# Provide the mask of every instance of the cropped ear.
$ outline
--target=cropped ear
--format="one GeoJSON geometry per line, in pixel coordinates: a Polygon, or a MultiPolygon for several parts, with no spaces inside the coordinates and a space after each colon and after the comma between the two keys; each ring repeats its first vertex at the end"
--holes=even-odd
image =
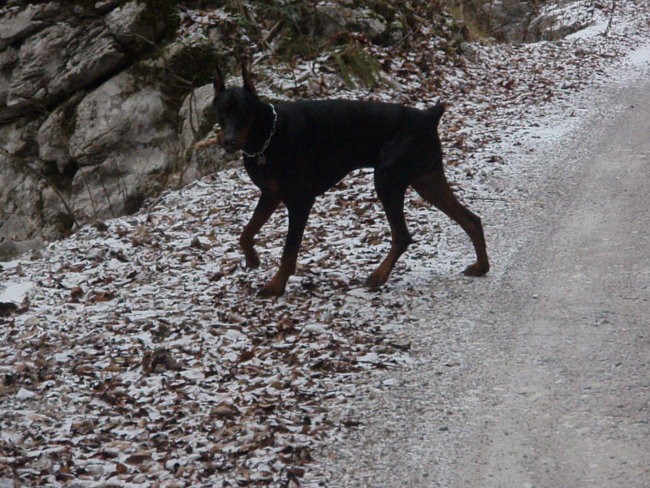
{"type": "Polygon", "coordinates": [[[242,61],[242,69],[243,87],[250,92],[255,96],[257,96],[256,90],[253,83],[250,71],[249,72],[248,66],[246,61],[242,61]]]}
{"type": "Polygon", "coordinates": [[[219,68],[217,67],[216,67],[214,76],[213,81],[214,93],[215,97],[219,95],[225,88],[225,85],[223,76],[219,68]]]}

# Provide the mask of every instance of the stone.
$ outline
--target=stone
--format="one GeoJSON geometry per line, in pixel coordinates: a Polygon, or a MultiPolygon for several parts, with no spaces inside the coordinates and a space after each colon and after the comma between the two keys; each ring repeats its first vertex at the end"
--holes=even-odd
{"type": "MultiPolygon", "coordinates": [[[[132,62],[132,56],[152,47],[153,43],[171,28],[164,23],[166,12],[153,12],[146,2],[132,0],[111,10],[104,18],[89,16],[83,7],[77,12],[52,1],[41,7],[47,12],[57,11],[58,17],[50,20],[48,25],[39,24],[39,30],[28,36],[20,46],[11,73],[3,84],[0,77],[0,94],[4,103],[0,107],[0,123],[31,113],[43,107],[47,107],[123,69],[127,63],[132,62]]],[[[13,40],[19,33],[9,33],[7,39],[13,40]]],[[[0,21],[8,19],[5,14],[0,21]]]]}
{"type": "Polygon", "coordinates": [[[493,2],[485,3],[483,7],[485,14],[490,20],[491,30],[497,38],[510,42],[520,43],[524,41],[527,33],[528,25],[534,14],[534,8],[533,4],[527,1],[515,0],[494,0],[493,2]]]}
{"type": "Polygon", "coordinates": [[[164,104],[160,93],[149,87],[138,88],[134,77],[129,70],[110,79],[86,96],[78,105],[75,112],[75,122],[69,141],[70,154],[82,166],[101,164],[107,153],[114,151],[118,147],[134,142],[146,143],[155,135],[150,129],[155,119],[159,119],[164,111],[164,104]]]}
{"type": "Polygon", "coordinates": [[[163,187],[168,174],[177,166],[179,150],[175,126],[169,121],[173,120],[160,89],[151,85],[138,86],[135,74],[138,68],[133,68],[110,79],[84,98],[76,108],[74,130],[69,140],[69,152],[80,167],[73,180],[72,194],[76,219],[83,221],[114,216],[135,211],[146,196],[163,187]]]}
{"type": "Polygon", "coordinates": [[[69,235],[73,230],[76,223],[72,211],[72,201],[68,191],[56,191],[52,185],[44,185],[40,192],[41,210],[39,214],[40,220],[40,229],[38,234],[48,239],[56,239],[60,237],[69,235]]]}
{"type": "Polygon", "coordinates": [[[179,183],[190,181],[215,171],[224,165],[228,161],[234,159],[228,157],[218,146],[214,145],[197,150],[194,147],[195,143],[203,139],[214,126],[216,122],[210,109],[214,91],[212,83],[196,88],[191,95],[190,93],[184,100],[179,113],[182,121],[180,141],[181,153],[181,160],[187,161],[182,173],[179,177],[183,179],[179,183]]]}
{"type": "Polygon", "coordinates": [[[174,148],[149,146],[141,148],[135,148],[131,154],[115,152],[109,155],[102,164],[91,167],[80,167],[74,177],[72,185],[72,195],[75,220],[81,223],[133,213],[139,209],[147,196],[160,192],[166,186],[169,168],[177,161],[169,156],[174,148]]]}
{"type": "Polygon", "coordinates": [[[30,3],[24,9],[16,11],[10,10],[0,18],[0,51],[11,43],[20,41],[31,34],[48,25],[49,20],[53,17],[60,7],[58,2],[48,2],[41,4],[36,4],[30,3]]]}
{"type": "Polygon", "coordinates": [[[367,8],[354,10],[353,23],[353,27],[358,31],[368,36],[371,40],[376,41],[388,30],[388,23],[384,18],[367,8]]]}
{"type": "Polygon", "coordinates": [[[154,26],[150,25],[146,20],[147,7],[145,3],[132,0],[110,12],[105,18],[105,22],[108,29],[121,43],[133,46],[138,46],[145,45],[154,40],[155,35],[154,26]]]}
{"type": "Polygon", "coordinates": [[[317,16],[318,29],[321,34],[327,37],[334,37],[347,32],[347,23],[351,15],[352,10],[335,4],[330,2],[320,2],[315,7],[315,12],[317,16]]]}
{"type": "Polygon", "coordinates": [[[38,214],[42,184],[33,174],[18,171],[12,166],[7,164],[0,155],[0,164],[4,167],[0,175],[0,237],[24,240],[35,234],[41,227],[42,223],[38,214]]]}
{"type": "Polygon", "coordinates": [[[181,147],[183,151],[192,150],[195,143],[212,129],[216,121],[212,117],[212,113],[210,109],[214,94],[214,89],[211,83],[195,89],[192,93],[188,94],[185,98],[179,112],[182,121],[181,132],[181,147]]]}
{"type": "MultiPolygon", "coordinates": [[[[6,99],[6,105],[13,115],[30,113],[39,105],[47,105],[57,101],[115,71],[126,61],[126,54],[108,32],[101,21],[94,21],[87,24],[73,26],[64,22],[59,22],[42,30],[29,38],[21,45],[16,66],[10,78],[6,99]]],[[[0,121],[4,111],[0,110],[0,121]]]]}
{"type": "Polygon", "coordinates": [[[18,50],[12,47],[8,47],[5,49],[0,51],[0,107],[6,105],[6,101],[9,88],[10,74],[18,58],[18,50]]]}
{"type": "Polygon", "coordinates": [[[354,9],[346,7],[329,2],[321,2],[315,8],[319,32],[326,37],[335,37],[352,32],[358,32],[367,35],[371,40],[375,41],[388,30],[388,22],[380,15],[367,8],[354,9]]]}
{"type": "Polygon", "coordinates": [[[517,0],[497,0],[484,4],[484,12],[490,19],[492,29],[496,36],[503,40],[516,43],[529,42],[536,42],[542,40],[555,40],[585,27],[591,22],[591,15],[588,9],[583,9],[581,14],[576,16],[575,12],[579,10],[569,8],[569,4],[577,2],[562,0],[550,2],[542,6],[537,2],[517,0]]]}
{"type": "Polygon", "coordinates": [[[8,238],[21,241],[38,234],[50,238],[54,238],[71,229],[70,213],[66,206],[69,202],[69,198],[64,191],[57,188],[65,186],[58,174],[50,174],[36,157],[37,145],[36,141],[39,124],[42,119],[32,121],[0,126],[0,138],[3,142],[3,150],[15,156],[15,159],[0,153],[0,238],[8,238]]]}
{"type": "Polygon", "coordinates": [[[79,93],[54,110],[39,128],[36,139],[38,144],[39,154],[39,158],[46,162],[54,162],[60,174],[64,174],[67,168],[73,161],[68,148],[68,139],[74,127],[74,113],[75,107],[84,95],[79,93]]]}
{"type": "MultiPolygon", "coordinates": [[[[186,155],[181,149],[178,133],[185,118],[178,113],[189,87],[171,84],[167,70],[177,58],[167,59],[166,55],[152,49],[152,44],[171,34],[179,23],[174,4],[156,0],[102,0],[94,2],[12,2],[0,11],[0,146],[6,153],[0,156],[0,238],[23,241],[35,235],[56,239],[89,221],[136,211],[146,197],[161,191],[170,183],[170,175],[185,173],[180,161],[186,155]]],[[[182,62],[183,48],[173,51],[182,62]]],[[[198,65],[213,66],[200,58],[198,65]]]]}
{"type": "Polygon", "coordinates": [[[550,41],[560,39],[570,34],[586,27],[593,22],[593,17],[592,12],[588,9],[576,9],[571,7],[571,2],[561,2],[552,2],[542,8],[537,16],[532,19],[529,28],[529,37],[533,40],[546,40],[550,41]]]}
{"type": "Polygon", "coordinates": [[[37,251],[43,249],[45,246],[45,242],[39,236],[38,238],[22,241],[7,240],[0,243],[0,261],[8,261],[17,258],[22,254],[29,251],[37,251]]]}
{"type": "Polygon", "coordinates": [[[96,10],[102,13],[108,12],[124,2],[126,0],[103,0],[101,1],[97,1],[94,6],[95,10],[96,10]]]}

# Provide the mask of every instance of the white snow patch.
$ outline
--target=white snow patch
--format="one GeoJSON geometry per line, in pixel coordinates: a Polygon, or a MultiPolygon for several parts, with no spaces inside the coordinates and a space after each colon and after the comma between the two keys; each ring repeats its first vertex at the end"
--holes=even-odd
{"type": "Polygon", "coordinates": [[[19,388],[21,389],[17,392],[15,396],[17,400],[27,400],[33,398],[37,395],[33,392],[24,388],[19,388]]]}
{"type": "Polygon", "coordinates": [[[57,353],[53,355],[54,362],[55,361],[59,363],[64,363],[66,362],[70,359],[71,355],[69,351],[64,351],[66,352],[57,353]]]}
{"type": "Polygon", "coordinates": [[[650,43],[648,43],[639,47],[631,52],[627,57],[628,62],[635,66],[644,66],[650,64],[650,43]]]}
{"type": "Polygon", "coordinates": [[[566,36],[565,39],[570,40],[585,39],[597,35],[602,35],[605,31],[607,27],[608,21],[607,19],[602,19],[584,28],[566,36]]]}
{"type": "Polygon", "coordinates": [[[18,305],[22,304],[25,299],[34,287],[34,283],[30,282],[9,282],[4,285],[5,287],[3,291],[0,295],[0,303],[12,303],[18,305]]]}

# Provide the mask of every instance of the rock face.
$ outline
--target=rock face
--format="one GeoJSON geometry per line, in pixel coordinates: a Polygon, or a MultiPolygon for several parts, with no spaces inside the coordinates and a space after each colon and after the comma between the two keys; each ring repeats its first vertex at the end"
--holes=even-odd
{"type": "Polygon", "coordinates": [[[332,2],[320,2],[314,7],[317,15],[316,18],[320,33],[328,37],[334,37],[352,31],[359,32],[366,35],[371,39],[376,40],[388,30],[388,24],[385,18],[368,8],[353,9],[341,6],[332,2]]]}
{"type": "Polygon", "coordinates": [[[591,23],[593,11],[593,3],[582,0],[557,0],[544,2],[528,0],[495,0],[484,3],[483,10],[485,15],[489,20],[491,30],[499,39],[514,43],[533,42],[544,40],[555,40],[585,27],[591,23]],[[583,9],[568,8],[570,4],[585,4],[583,9]]]}
{"type": "MultiPolygon", "coordinates": [[[[181,85],[170,82],[170,66],[181,69],[187,56],[212,47],[168,42],[179,23],[175,3],[161,0],[118,0],[91,2],[31,2],[14,0],[0,10],[0,238],[24,240],[38,235],[48,239],[59,237],[87,222],[137,211],[144,199],[176,181],[201,175],[200,166],[191,149],[204,122],[198,114],[199,104],[183,103],[192,87],[210,80],[197,78],[181,85]]],[[[194,100],[200,100],[205,109],[208,91],[205,87],[194,100]]],[[[212,152],[212,169],[218,159],[212,152]]]]}

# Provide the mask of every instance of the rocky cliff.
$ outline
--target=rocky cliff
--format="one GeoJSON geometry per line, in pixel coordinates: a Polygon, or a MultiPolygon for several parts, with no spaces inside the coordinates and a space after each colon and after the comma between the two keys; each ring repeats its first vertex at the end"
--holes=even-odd
{"type": "MultiPolygon", "coordinates": [[[[191,121],[190,99],[185,100],[193,87],[208,83],[214,59],[211,48],[200,43],[173,39],[180,20],[176,4],[160,0],[106,1],[94,2],[12,2],[0,12],[0,236],[21,240],[38,234],[50,239],[66,234],[82,223],[136,211],[146,197],[173,183],[179,183],[197,176],[197,162],[187,165],[188,149],[198,128],[198,115],[191,121]],[[188,64],[193,70],[183,69],[188,64]]],[[[196,97],[192,96],[192,108],[197,109],[196,97]]]]}

